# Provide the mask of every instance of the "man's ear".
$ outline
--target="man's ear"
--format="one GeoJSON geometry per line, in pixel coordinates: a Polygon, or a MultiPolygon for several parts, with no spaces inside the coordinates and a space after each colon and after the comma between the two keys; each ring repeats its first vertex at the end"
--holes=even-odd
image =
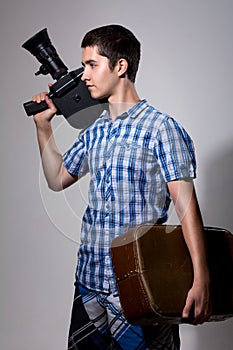
{"type": "Polygon", "coordinates": [[[126,59],[122,58],[120,59],[119,59],[117,64],[118,74],[119,77],[124,77],[127,72],[128,67],[128,63],[126,59]]]}

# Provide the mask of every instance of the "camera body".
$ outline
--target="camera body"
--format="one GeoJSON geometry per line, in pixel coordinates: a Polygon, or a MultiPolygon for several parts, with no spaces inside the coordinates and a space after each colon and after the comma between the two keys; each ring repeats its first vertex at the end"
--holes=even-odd
{"type": "MultiPolygon", "coordinates": [[[[48,36],[47,29],[45,28],[26,41],[22,46],[38,59],[39,62],[42,63],[36,75],[43,74],[43,75],[50,74],[52,78],[57,80],[50,88],[48,94],[56,107],[58,115],[63,115],[72,126],[78,129],[82,129],[93,123],[102,112],[106,105],[106,101],[93,99],[90,94],[85,84],[81,79],[83,72],[83,68],[81,67],[70,72],[66,66],[61,60],[58,55],[48,36]]],[[[23,105],[27,115],[31,116],[48,109],[46,102],[37,103],[32,101],[27,101],[23,105]]]]}

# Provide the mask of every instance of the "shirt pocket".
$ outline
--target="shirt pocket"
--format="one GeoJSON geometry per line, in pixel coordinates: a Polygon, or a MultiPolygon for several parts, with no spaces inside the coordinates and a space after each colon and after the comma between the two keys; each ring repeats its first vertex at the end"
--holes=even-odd
{"type": "Polygon", "coordinates": [[[113,152],[112,163],[114,168],[116,168],[132,171],[138,173],[138,177],[142,173],[149,175],[150,173],[155,171],[156,167],[158,166],[156,158],[154,155],[153,150],[148,147],[144,147],[142,142],[128,141],[123,142],[117,142],[114,148],[113,152]]]}

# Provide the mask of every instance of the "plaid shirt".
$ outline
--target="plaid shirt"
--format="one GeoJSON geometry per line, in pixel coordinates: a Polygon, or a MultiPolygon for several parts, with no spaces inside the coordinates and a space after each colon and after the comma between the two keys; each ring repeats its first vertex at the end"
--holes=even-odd
{"type": "Polygon", "coordinates": [[[135,226],[146,222],[155,223],[164,223],[167,219],[167,213],[171,199],[167,187],[166,183],[176,179],[195,177],[196,166],[194,150],[192,141],[186,131],[171,117],[148,105],[147,100],[142,100],[112,122],[107,111],[91,126],[80,133],[76,142],[64,156],[63,161],[69,173],[82,177],[89,171],[91,176],[89,191],[89,203],[83,217],[81,233],[81,242],[78,255],[77,275],[79,282],[88,288],[96,291],[116,293],[116,288],[110,254],[110,245],[113,238],[125,232],[135,226]]]}

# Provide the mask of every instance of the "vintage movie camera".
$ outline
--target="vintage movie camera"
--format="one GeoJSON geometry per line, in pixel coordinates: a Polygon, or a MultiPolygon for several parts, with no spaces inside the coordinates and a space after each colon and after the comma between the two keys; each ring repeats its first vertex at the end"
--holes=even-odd
{"type": "MultiPolygon", "coordinates": [[[[81,79],[83,72],[83,68],[81,67],[75,70],[69,72],[66,66],[59,57],[56,50],[52,44],[47,32],[47,27],[36,34],[24,43],[22,47],[30,52],[41,64],[40,69],[34,74],[37,75],[43,74],[44,75],[50,74],[56,82],[49,88],[49,95],[57,109],[57,115],[63,115],[72,126],[78,129],[82,129],[93,123],[102,112],[105,106],[106,108],[106,101],[93,99],[90,94],[85,84],[81,79]]],[[[27,115],[31,116],[48,109],[46,102],[37,103],[32,101],[27,101],[23,105],[27,115]]]]}

